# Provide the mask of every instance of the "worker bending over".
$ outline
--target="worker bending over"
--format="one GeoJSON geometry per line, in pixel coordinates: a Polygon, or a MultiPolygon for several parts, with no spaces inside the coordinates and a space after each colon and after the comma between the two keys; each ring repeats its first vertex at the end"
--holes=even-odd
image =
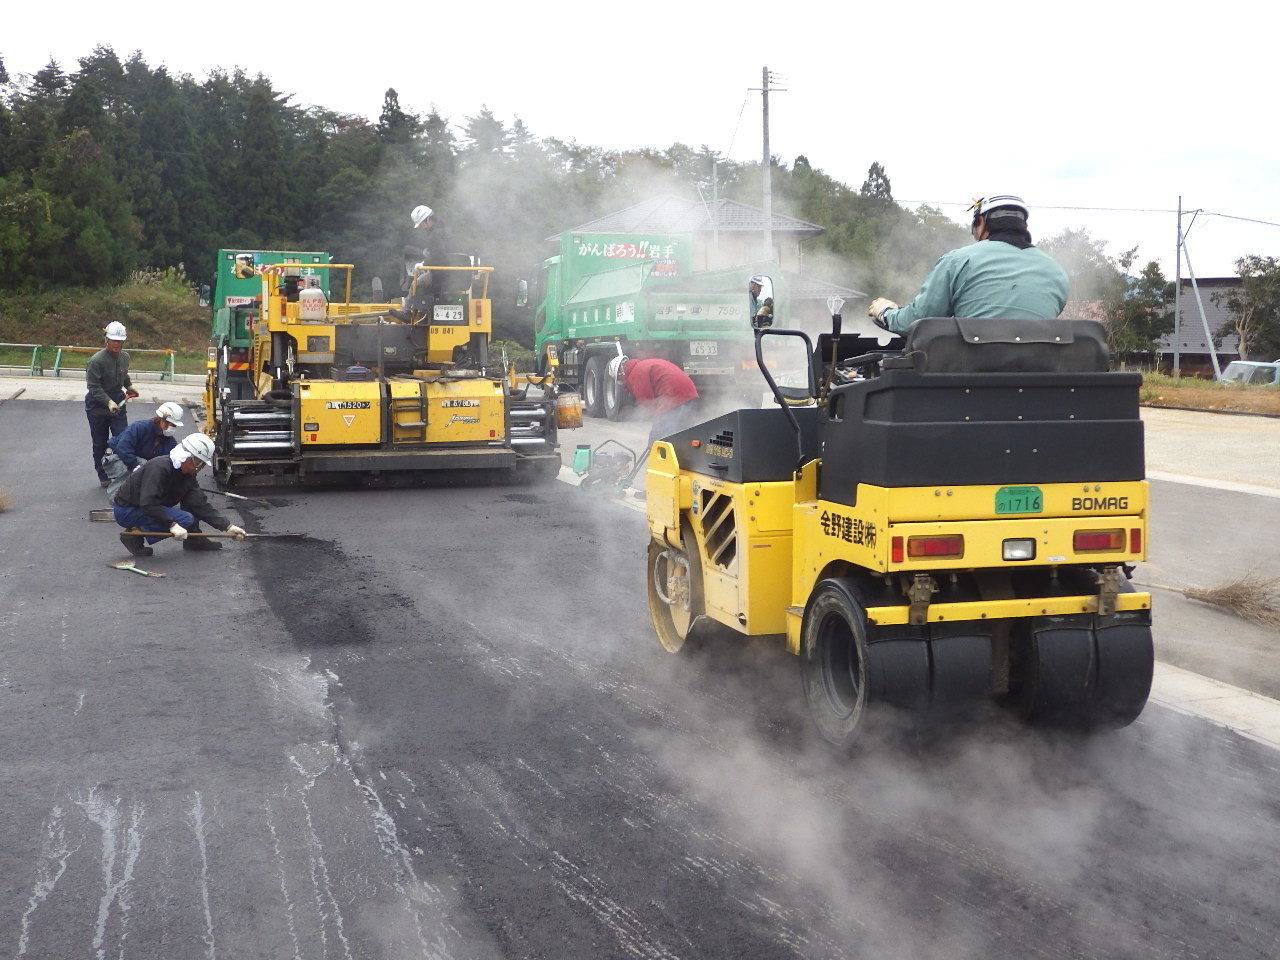
{"type": "Polygon", "coordinates": [[[641,409],[654,417],[649,436],[648,444],[693,425],[699,418],[700,396],[696,386],[688,375],[676,364],[661,358],[631,359],[620,355],[610,361],[608,371],[636,400],[641,409]]]}
{"type": "Polygon", "coordinates": [[[105,347],[90,358],[85,367],[87,391],[85,397],[85,410],[90,428],[93,464],[101,485],[106,488],[110,481],[101,464],[109,438],[117,435],[127,428],[126,397],[136,397],[129,372],[130,355],[122,349],[128,332],[122,323],[113,320],[105,329],[105,347]]]}
{"type": "Polygon", "coordinates": [[[980,319],[1052,319],[1059,316],[1068,298],[1069,280],[1064,270],[1049,256],[1034,246],[1027,226],[1029,211],[1023,199],[1010,195],[997,195],[974,201],[971,231],[976,243],[945,253],[937,262],[914,301],[900,308],[887,298],[877,298],[871,303],[867,314],[892,332],[905,332],[915,321],[927,317],[954,317],[980,319]]]}
{"type": "Polygon", "coordinates": [[[107,489],[108,503],[114,504],[114,498],[128,473],[146,461],[169,452],[176,447],[175,428],[183,426],[181,406],[174,402],[165,402],[158,407],[153,417],[133,422],[123,431],[107,441],[108,449],[102,460],[102,469],[111,481],[107,489]]]}
{"type": "MultiPolygon", "coordinates": [[[[212,539],[188,539],[188,533],[201,533],[200,520],[241,540],[247,536],[246,531],[235,525],[210,505],[197,484],[197,474],[202,467],[211,462],[214,454],[214,443],[204,434],[193,434],[184,438],[165,456],[146,461],[141,468],[130,473],[115,498],[114,515],[116,522],[127,531],[119,536],[121,541],[133,556],[151,556],[152,548],[144,545],[144,533],[168,533],[187,550],[219,550],[223,545],[212,539]]],[[[145,536],[145,542],[152,543],[165,538],[160,536],[145,536]]]]}

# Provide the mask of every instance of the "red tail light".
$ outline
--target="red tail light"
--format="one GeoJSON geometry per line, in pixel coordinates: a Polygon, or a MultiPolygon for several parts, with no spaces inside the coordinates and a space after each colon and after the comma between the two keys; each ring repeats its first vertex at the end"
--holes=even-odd
{"type": "Polygon", "coordinates": [[[891,561],[894,563],[902,563],[904,559],[904,538],[896,536],[891,540],[891,561]]]}
{"type": "Polygon", "coordinates": [[[947,536],[921,536],[908,538],[907,545],[908,556],[912,558],[928,558],[932,559],[955,558],[963,557],[964,551],[964,539],[962,535],[949,535],[947,536]]]}
{"type": "Polygon", "coordinates": [[[1135,554],[1140,554],[1142,551],[1142,532],[1141,528],[1134,528],[1129,530],[1129,552],[1135,554]]]}
{"type": "Polygon", "coordinates": [[[1124,550],[1125,532],[1122,528],[1109,530],[1078,530],[1074,532],[1073,541],[1073,549],[1077,552],[1118,552],[1124,550]]]}

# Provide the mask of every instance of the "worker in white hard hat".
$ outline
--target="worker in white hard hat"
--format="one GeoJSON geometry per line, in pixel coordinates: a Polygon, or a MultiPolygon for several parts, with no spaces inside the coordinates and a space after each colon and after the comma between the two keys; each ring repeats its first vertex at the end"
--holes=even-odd
{"type": "Polygon", "coordinates": [[[751,276],[748,283],[749,306],[752,328],[762,329],[771,327],[773,322],[773,307],[772,284],[770,277],[762,275],[751,276]]]}
{"type": "Polygon", "coordinates": [[[395,318],[408,322],[420,319],[430,314],[435,301],[435,285],[432,272],[422,268],[443,265],[449,242],[432,207],[418,204],[411,212],[410,218],[415,235],[412,242],[404,248],[404,271],[401,288],[406,295],[401,309],[389,311],[395,318]]]}
{"type": "Polygon", "coordinates": [[[102,486],[107,487],[110,481],[102,468],[102,459],[106,451],[108,440],[122,432],[128,423],[125,407],[127,400],[138,395],[133,389],[129,371],[129,355],[122,347],[128,336],[125,326],[114,320],[104,329],[105,347],[93,355],[85,366],[87,392],[85,398],[85,409],[90,428],[94,469],[102,486]]]}
{"type": "Polygon", "coordinates": [[[244,529],[232,523],[209,504],[197,481],[198,472],[213,461],[214,442],[202,433],[194,433],[182,439],[168,454],[146,461],[139,469],[129,473],[114,500],[114,519],[126,531],[120,535],[121,542],[133,556],[151,556],[154,550],[145,544],[167,538],[148,534],[168,534],[186,550],[209,551],[221,549],[222,544],[215,539],[189,538],[190,533],[202,533],[200,521],[243,540],[247,535],[244,529]]]}
{"type": "Polygon", "coordinates": [[[1033,245],[1028,227],[1029,210],[1022,198],[1002,193],[973,201],[971,231],[975,243],[949,252],[940,257],[914,301],[902,307],[883,297],[872,300],[867,313],[878,323],[893,332],[905,332],[915,321],[927,317],[955,317],[981,319],[1052,319],[1059,316],[1068,298],[1069,280],[1064,270],[1048,255],[1033,245]]]}
{"type": "Polygon", "coordinates": [[[108,503],[113,504],[115,495],[129,471],[140,468],[141,464],[155,457],[166,454],[177,445],[176,429],[183,426],[183,409],[178,403],[170,401],[161,404],[152,417],[130,423],[126,429],[107,441],[107,451],[103,458],[102,467],[111,482],[107,488],[108,503]]]}

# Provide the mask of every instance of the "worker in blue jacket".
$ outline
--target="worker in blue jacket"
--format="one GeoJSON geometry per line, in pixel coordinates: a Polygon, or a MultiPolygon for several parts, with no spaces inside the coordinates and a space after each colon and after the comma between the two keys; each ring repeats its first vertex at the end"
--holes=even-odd
{"type": "Polygon", "coordinates": [[[128,470],[132,470],[142,462],[169,452],[178,444],[174,434],[176,429],[183,426],[183,411],[181,406],[174,402],[165,402],[158,407],[153,417],[133,422],[124,431],[106,441],[108,447],[128,470]]]}
{"type": "Polygon", "coordinates": [[[183,407],[173,401],[160,404],[153,417],[132,422],[121,432],[107,440],[107,450],[101,461],[101,470],[108,477],[107,498],[108,505],[114,505],[114,498],[129,473],[148,460],[168,453],[176,447],[178,441],[174,436],[175,429],[182,426],[183,407]]]}
{"type": "Polygon", "coordinates": [[[924,317],[954,317],[980,319],[1052,319],[1059,316],[1067,301],[1070,281],[1064,270],[1048,255],[1033,245],[1027,225],[1029,212],[1024,200],[1012,195],[994,195],[974,202],[971,231],[976,243],[949,252],[940,257],[915,299],[902,307],[883,297],[873,300],[867,312],[874,320],[893,332],[903,332],[924,317]]]}

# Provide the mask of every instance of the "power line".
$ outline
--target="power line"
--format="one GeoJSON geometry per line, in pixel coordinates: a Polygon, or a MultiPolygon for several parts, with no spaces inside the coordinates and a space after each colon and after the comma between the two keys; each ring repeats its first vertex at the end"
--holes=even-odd
{"type": "MultiPolygon", "coordinates": [[[[1177,215],[1178,209],[1067,206],[1036,204],[1033,209],[1084,212],[1114,212],[1177,215]]],[[[1182,209],[1183,215],[1195,214],[1234,220],[1262,225],[1280,227],[1280,222],[1276,222],[1199,209],[1182,209]]],[[[936,207],[952,206],[968,208],[970,204],[962,202],[923,200],[898,200],[897,202],[908,205],[926,205],[936,207]]]]}

